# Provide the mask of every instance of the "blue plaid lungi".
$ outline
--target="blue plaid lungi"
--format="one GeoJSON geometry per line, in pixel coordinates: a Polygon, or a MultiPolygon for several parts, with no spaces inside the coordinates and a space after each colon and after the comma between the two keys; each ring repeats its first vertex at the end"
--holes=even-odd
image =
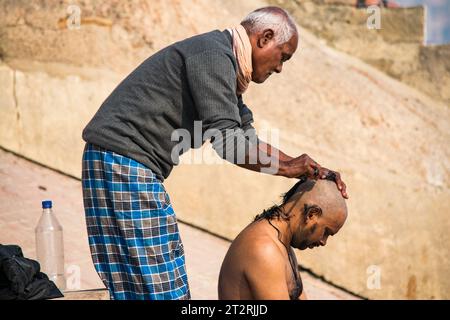
{"type": "Polygon", "coordinates": [[[82,181],[84,204],[89,244],[94,265],[97,272],[110,293],[110,297],[115,300],[124,299],[190,299],[183,245],[180,237],[175,214],[168,195],[162,183],[150,169],[131,159],[88,143],[85,148],[83,156],[82,181]]]}

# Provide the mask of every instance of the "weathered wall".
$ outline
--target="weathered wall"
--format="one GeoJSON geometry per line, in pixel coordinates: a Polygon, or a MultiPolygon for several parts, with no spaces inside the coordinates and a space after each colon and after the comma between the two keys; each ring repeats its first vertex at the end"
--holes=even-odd
{"type": "Polygon", "coordinates": [[[430,46],[424,47],[425,13],[423,7],[380,9],[380,29],[367,29],[367,19],[373,15],[373,11],[368,11],[363,8],[359,9],[355,7],[356,0],[337,0],[323,1],[301,0],[270,0],[275,4],[285,6],[297,20],[299,24],[310,30],[316,35],[325,40],[328,45],[359,58],[392,76],[438,100],[450,105],[450,61],[449,57],[450,45],[430,46]]]}
{"type": "MultiPolygon", "coordinates": [[[[361,295],[372,298],[450,298],[449,214],[450,210],[450,109],[352,57],[329,48],[307,31],[301,30],[301,43],[298,52],[284,67],[282,74],[273,76],[263,85],[252,85],[245,99],[254,112],[257,128],[262,132],[265,127],[279,130],[281,148],[291,155],[309,154],[323,165],[340,170],[348,185],[350,195],[348,220],[341,232],[330,240],[326,247],[299,253],[299,262],[329,280],[361,295]],[[381,289],[367,288],[368,269],[373,264],[381,271],[381,289]]],[[[2,1],[0,9],[0,50],[3,60],[0,66],[0,146],[62,171],[80,177],[82,149],[81,131],[103,100],[125,75],[145,57],[167,44],[193,34],[237,23],[247,12],[265,4],[256,0],[243,3],[232,0],[226,6],[219,1],[148,1],[143,0],[126,4],[107,1],[80,1],[83,15],[98,23],[87,23],[79,30],[67,30],[61,22],[69,1],[45,6],[39,1],[2,1]],[[113,36],[115,29],[120,30],[120,37],[113,36]],[[140,10],[155,14],[142,14],[140,10]]],[[[178,216],[184,220],[231,239],[263,209],[271,205],[295,181],[249,172],[230,165],[185,165],[175,168],[166,185],[178,216]]],[[[433,54],[424,52],[425,59],[434,59],[433,54]]]]}
{"type": "MultiPolygon", "coordinates": [[[[121,79],[117,75],[109,73],[105,70],[84,70],[83,76],[72,71],[62,77],[56,76],[49,70],[51,66],[45,65],[34,71],[25,71],[21,69],[15,69],[14,65],[0,64],[0,146],[51,167],[75,176],[80,176],[80,167],[81,153],[84,145],[80,137],[82,129],[96,111],[95,106],[99,106],[121,79]]],[[[60,71],[67,72],[63,67],[60,71]]]]}

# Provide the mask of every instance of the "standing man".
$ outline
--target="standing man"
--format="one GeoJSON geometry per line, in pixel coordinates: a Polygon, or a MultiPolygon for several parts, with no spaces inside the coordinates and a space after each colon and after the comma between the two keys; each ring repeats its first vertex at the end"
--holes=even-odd
{"type": "Polygon", "coordinates": [[[175,43],[151,56],[133,71],[109,96],[83,131],[83,138],[87,143],[84,151],[82,179],[84,204],[90,248],[95,267],[113,299],[190,299],[183,247],[178,230],[175,214],[163,184],[181,154],[189,147],[199,148],[208,137],[220,156],[246,169],[293,178],[303,176],[319,179],[332,175],[343,196],[347,197],[345,185],[338,174],[322,167],[306,154],[293,158],[258,139],[252,126],[252,111],[243,103],[242,96],[250,82],[263,83],[273,72],[280,73],[284,62],[290,59],[297,49],[298,35],[294,20],[283,10],[276,7],[266,7],[250,13],[238,26],[222,31],[217,30],[175,43]]]}

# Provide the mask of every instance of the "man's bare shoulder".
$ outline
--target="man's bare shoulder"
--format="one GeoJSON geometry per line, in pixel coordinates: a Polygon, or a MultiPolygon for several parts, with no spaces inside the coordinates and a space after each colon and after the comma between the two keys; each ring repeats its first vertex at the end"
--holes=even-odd
{"type": "Polygon", "coordinates": [[[273,265],[284,265],[284,257],[275,239],[269,234],[268,229],[264,224],[264,221],[257,221],[259,222],[254,222],[245,228],[241,233],[238,238],[240,250],[244,250],[246,254],[246,258],[247,262],[253,265],[254,263],[273,265]]]}
{"type": "Polygon", "coordinates": [[[231,245],[224,259],[219,278],[219,296],[224,299],[262,299],[266,297],[268,299],[275,298],[272,288],[275,287],[277,292],[286,293],[286,297],[281,298],[288,298],[286,283],[286,278],[285,257],[278,245],[276,236],[267,221],[258,221],[250,224],[238,235],[231,245]]]}

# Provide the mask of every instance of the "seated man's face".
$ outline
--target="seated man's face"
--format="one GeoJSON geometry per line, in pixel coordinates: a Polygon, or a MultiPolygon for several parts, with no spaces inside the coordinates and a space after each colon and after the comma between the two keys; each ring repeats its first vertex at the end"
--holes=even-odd
{"type": "Polygon", "coordinates": [[[344,224],[347,216],[347,212],[345,208],[329,210],[325,210],[316,205],[306,205],[304,214],[305,214],[303,227],[300,227],[293,237],[291,245],[295,248],[302,250],[309,248],[310,249],[320,246],[325,246],[327,242],[328,237],[336,234],[344,224]]]}

